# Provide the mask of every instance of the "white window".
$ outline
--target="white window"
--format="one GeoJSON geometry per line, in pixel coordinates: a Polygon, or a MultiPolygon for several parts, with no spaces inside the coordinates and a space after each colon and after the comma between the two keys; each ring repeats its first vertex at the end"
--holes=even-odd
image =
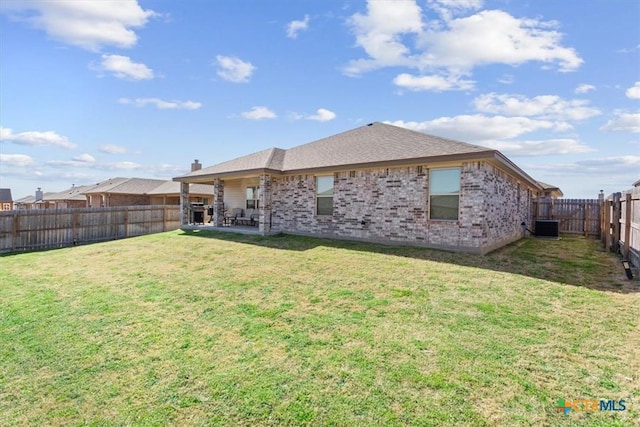
{"type": "Polygon", "coordinates": [[[256,187],[247,187],[246,190],[246,208],[249,209],[258,209],[259,207],[259,189],[256,187]]]}
{"type": "Polygon", "coordinates": [[[434,169],[430,170],[429,179],[429,205],[430,219],[439,220],[458,220],[460,185],[460,168],[448,168],[446,169],[434,169]]]}
{"type": "Polygon", "coordinates": [[[317,215],[333,215],[333,194],[334,180],[333,176],[318,176],[316,179],[316,205],[317,209],[316,211],[317,215]]]}

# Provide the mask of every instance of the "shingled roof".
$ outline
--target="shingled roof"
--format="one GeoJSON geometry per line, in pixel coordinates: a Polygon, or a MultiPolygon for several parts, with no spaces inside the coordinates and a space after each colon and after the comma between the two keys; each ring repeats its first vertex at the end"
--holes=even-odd
{"type": "Polygon", "coordinates": [[[239,176],[254,173],[295,173],[300,172],[394,165],[478,158],[493,158],[535,183],[535,181],[497,151],[488,148],[426,134],[385,123],[376,122],[361,127],[289,149],[272,148],[211,166],[174,178],[177,181],[189,181],[194,178],[201,182],[203,179],[239,176]]]}
{"type": "Polygon", "coordinates": [[[13,201],[12,198],[11,190],[8,188],[0,188],[0,202],[11,202],[13,201]]]}
{"type": "Polygon", "coordinates": [[[114,178],[95,185],[89,189],[84,191],[83,194],[98,194],[102,193],[125,194],[147,194],[165,182],[165,180],[136,178],[114,178]]]}
{"type": "Polygon", "coordinates": [[[43,196],[43,200],[48,201],[85,201],[84,191],[89,189],[91,186],[73,186],[68,189],[61,192],[55,193],[48,193],[43,196]]]}
{"type": "MultiPolygon", "coordinates": [[[[147,193],[150,195],[171,195],[180,194],[180,183],[173,181],[165,181],[164,183],[152,190],[147,193]]],[[[200,184],[189,184],[189,193],[191,194],[212,195],[214,191],[214,187],[212,185],[200,184]]]]}

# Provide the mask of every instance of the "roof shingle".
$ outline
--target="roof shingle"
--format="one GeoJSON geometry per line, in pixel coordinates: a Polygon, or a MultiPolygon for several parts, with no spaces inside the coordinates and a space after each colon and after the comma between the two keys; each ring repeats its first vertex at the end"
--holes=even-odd
{"type": "Polygon", "coordinates": [[[429,135],[392,125],[377,122],[289,149],[272,148],[208,167],[183,176],[188,177],[206,176],[264,169],[282,172],[377,163],[462,154],[495,152],[487,148],[429,135]]]}

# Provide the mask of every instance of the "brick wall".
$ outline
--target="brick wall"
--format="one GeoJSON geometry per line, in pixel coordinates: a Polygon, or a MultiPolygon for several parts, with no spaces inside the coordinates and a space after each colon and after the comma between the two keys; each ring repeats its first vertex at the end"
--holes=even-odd
{"type": "Polygon", "coordinates": [[[109,194],[108,197],[108,207],[123,206],[131,206],[146,205],[150,205],[150,196],[146,195],[140,195],[118,194],[109,194]]]}
{"type": "Polygon", "coordinates": [[[520,223],[524,221],[530,223],[529,195],[528,188],[497,168],[485,162],[468,162],[461,165],[461,183],[459,221],[437,221],[428,219],[428,170],[426,166],[419,166],[338,172],[334,174],[334,215],[324,217],[315,215],[315,175],[299,175],[272,178],[272,231],[314,235],[388,243],[408,244],[474,252],[485,253],[519,238],[522,234],[520,223]]]}

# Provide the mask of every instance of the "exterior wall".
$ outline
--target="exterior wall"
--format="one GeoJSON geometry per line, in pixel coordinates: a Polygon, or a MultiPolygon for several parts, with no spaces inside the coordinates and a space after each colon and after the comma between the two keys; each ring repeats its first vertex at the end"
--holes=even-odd
{"type": "Polygon", "coordinates": [[[118,194],[108,194],[107,197],[107,207],[124,206],[150,205],[150,196],[146,195],[140,195],[118,194]]]}
{"type": "Polygon", "coordinates": [[[82,201],[78,200],[69,200],[67,201],[57,201],[53,203],[52,207],[56,209],[82,208],[86,208],[87,204],[86,200],[82,201]]]}
{"type": "Polygon", "coordinates": [[[338,172],[334,174],[334,210],[332,216],[319,216],[315,214],[316,197],[315,186],[315,175],[298,175],[272,178],[272,231],[362,240],[385,243],[406,244],[480,253],[485,253],[517,239],[522,235],[521,222],[530,223],[530,193],[524,185],[519,185],[515,179],[486,162],[468,162],[461,165],[461,184],[459,217],[457,221],[428,220],[429,182],[427,165],[409,167],[338,172]]]}
{"type": "MultiPolygon", "coordinates": [[[[168,196],[151,196],[150,201],[150,205],[180,205],[180,195],[170,195],[168,196]]],[[[202,200],[206,199],[211,204],[213,197],[212,195],[199,195],[189,194],[189,203],[193,203],[198,201],[198,199],[202,200]]]]}
{"type": "Polygon", "coordinates": [[[246,209],[246,187],[258,187],[260,184],[259,178],[225,180],[224,183],[225,188],[224,197],[224,206],[227,211],[233,208],[239,208],[246,209]]]}

